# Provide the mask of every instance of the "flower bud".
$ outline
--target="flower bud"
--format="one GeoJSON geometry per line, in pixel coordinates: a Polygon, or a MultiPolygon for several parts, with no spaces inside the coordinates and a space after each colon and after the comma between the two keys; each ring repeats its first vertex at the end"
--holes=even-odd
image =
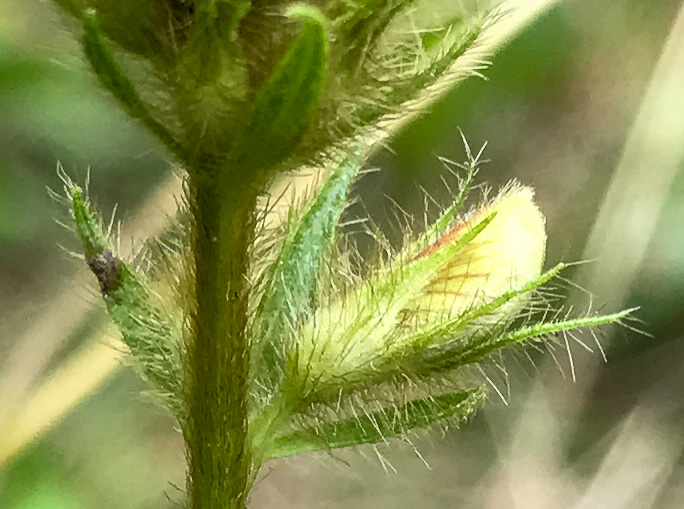
{"type": "MultiPolygon", "coordinates": [[[[420,250],[421,246],[409,246],[408,252],[419,252],[411,258],[393,260],[386,269],[363,284],[343,299],[319,311],[303,329],[298,353],[300,372],[308,373],[309,380],[320,382],[350,375],[361,369],[383,369],[383,360],[404,349],[428,348],[440,345],[425,343],[430,331],[447,322],[457,320],[466,313],[486,305],[505,293],[519,288],[540,276],[544,258],[546,237],[544,217],[534,202],[532,189],[514,184],[505,189],[492,201],[458,222],[435,241],[420,250]],[[420,346],[413,343],[417,336],[422,337],[420,346]]],[[[505,323],[518,313],[527,296],[523,295],[487,312],[485,322],[505,323]]],[[[470,325],[466,319],[460,332],[470,325]]],[[[438,341],[445,341],[442,334],[438,341]]]]}
{"type": "Polygon", "coordinates": [[[422,251],[416,258],[429,256],[446,244],[452,243],[461,237],[470,228],[492,213],[497,214],[488,226],[433,275],[430,281],[408,307],[436,314],[445,314],[451,317],[458,315],[473,307],[485,304],[505,292],[519,287],[540,276],[544,259],[546,238],[544,217],[535,204],[533,191],[530,187],[512,186],[502,192],[492,203],[477,210],[471,216],[455,225],[452,229],[422,251]]]}

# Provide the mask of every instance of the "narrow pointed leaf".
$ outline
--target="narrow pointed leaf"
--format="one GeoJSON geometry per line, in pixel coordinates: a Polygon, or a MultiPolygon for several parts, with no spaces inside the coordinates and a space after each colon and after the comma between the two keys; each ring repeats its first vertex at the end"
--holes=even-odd
{"type": "Polygon", "coordinates": [[[470,324],[497,311],[498,309],[516,299],[529,295],[533,290],[546,283],[556,276],[566,266],[561,263],[543,274],[538,278],[525,284],[519,288],[508,291],[486,304],[472,308],[456,318],[415,334],[409,342],[417,349],[423,348],[429,344],[440,344],[453,337],[470,324]]]}
{"type": "Polygon", "coordinates": [[[445,394],[433,397],[417,399],[398,406],[360,415],[356,418],[350,418],[299,431],[276,439],[269,456],[272,458],[290,456],[307,452],[326,450],[364,444],[376,443],[407,432],[413,429],[426,427],[444,419],[460,421],[472,414],[484,400],[485,394],[481,388],[461,392],[445,394]]]}
{"type": "Polygon", "coordinates": [[[301,21],[301,31],[258,93],[251,117],[244,132],[244,137],[238,157],[242,166],[250,166],[257,169],[267,168],[282,161],[292,153],[309,127],[311,120],[319,102],[326,78],[328,47],[326,21],[323,15],[313,7],[302,5],[295,5],[287,12],[290,17],[301,21]]]}
{"type": "Polygon", "coordinates": [[[480,331],[466,341],[456,341],[440,349],[435,349],[419,359],[420,365],[413,367],[426,373],[434,373],[454,370],[466,365],[485,362],[497,351],[516,346],[522,346],[536,339],[547,338],[567,331],[571,331],[587,327],[596,327],[619,322],[635,310],[631,309],[612,314],[593,316],[567,320],[538,323],[534,325],[506,332],[506,324],[494,324],[490,326],[483,326],[480,331]]]}
{"type": "Polygon", "coordinates": [[[491,342],[485,343],[464,353],[453,361],[462,365],[481,361],[495,351],[508,346],[521,345],[535,339],[551,336],[565,332],[588,327],[596,327],[620,322],[624,318],[633,313],[635,309],[629,309],[613,314],[592,316],[560,321],[544,322],[512,331],[491,342]]]}
{"type": "MultiPolygon", "coordinates": [[[[631,309],[612,314],[585,317],[559,321],[543,322],[511,331],[506,331],[509,325],[506,321],[499,323],[478,323],[477,320],[495,312],[497,308],[525,295],[553,278],[564,268],[564,264],[559,264],[536,280],[529,283],[518,289],[507,292],[490,303],[473,309],[455,320],[438,325],[431,330],[422,331],[410,340],[412,347],[385,359],[380,359],[367,371],[368,377],[362,382],[369,383],[386,367],[385,372],[397,376],[406,374],[422,376],[455,370],[469,364],[484,362],[496,352],[508,347],[523,345],[533,340],[587,327],[597,327],[619,322],[635,310],[631,309]],[[428,344],[441,345],[441,346],[427,348],[428,344]],[[470,323],[475,325],[466,330],[470,323]]],[[[388,379],[386,375],[377,382],[388,379]]]]}
{"type": "Polygon", "coordinates": [[[324,255],[330,250],[335,240],[336,228],[341,214],[346,205],[350,187],[357,175],[361,165],[359,148],[355,153],[345,156],[333,171],[298,221],[289,227],[290,233],[285,240],[278,257],[271,268],[268,287],[259,305],[257,321],[259,325],[257,336],[258,345],[261,349],[261,356],[255,354],[255,361],[263,364],[257,371],[265,371],[272,382],[280,377],[285,356],[283,341],[287,331],[298,323],[308,312],[311,299],[315,291],[324,255]]]}
{"type": "Polygon", "coordinates": [[[120,259],[115,256],[98,220],[93,216],[83,198],[81,188],[68,184],[76,230],[82,242],[86,262],[98,280],[102,296],[107,307],[108,313],[119,329],[125,343],[138,363],[143,376],[155,386],[164,402],[177,417],[181,417],[181,375],[182,371],[179,353],[175,347],[180,343],[180,332],[167,318],[165,314],[152,303],[149,293],[133,270],[120,259]]]}
{"type": "Polygon", "coordinates": [[[416,243],[421,249],[433,242],[446,231],[447,227],[451,224],[460,212],[467,197],[471,187],[473,179],[477,171],[478,165],[477,160],[470,160],[467,164],[465,177],[459,184],[459,190],[451,204],[443,211],[438,219],[425,231],[420,236],[416,243]]]}

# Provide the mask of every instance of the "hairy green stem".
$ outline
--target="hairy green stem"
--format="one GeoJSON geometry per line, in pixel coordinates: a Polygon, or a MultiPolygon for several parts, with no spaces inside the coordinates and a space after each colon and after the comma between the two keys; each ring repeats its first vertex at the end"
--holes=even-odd
{"type": "Polygon", "coordinates": [[[197,172],[191,173],[191,200],[195,226],[194,246],[196,307],[192,315],[193,336],[188,347],[188,419],[185,434],[189,463],[189,492],[192,509],[242,509],[254,474],[247,432],[248,409],[247,404],[248,376],[250,362],[246,330],[248,315],[248,287],[247,283],[248,249],[253,236],[256,192],[250,185],[242,184],[223,165],[202,164],[197,172]]]}

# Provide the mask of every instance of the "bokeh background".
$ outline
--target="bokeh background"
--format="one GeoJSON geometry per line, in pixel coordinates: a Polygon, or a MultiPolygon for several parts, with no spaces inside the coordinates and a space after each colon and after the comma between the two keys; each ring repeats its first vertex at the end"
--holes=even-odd
{"type": "MultiPolygon", "coordinates": [[[[459,430],[428,432],[412,442],[329,455],[322,454],[266,465],[250,507],[358,508],[680,508],[684,506],[684,404],[684,17],[680,0],[565,0],[557,4],[495,55],[486,80],[470,79],[445,96],[429,113],[403,131],[371,164],[381,170],[365,177],[355,188],[361,202],[349,214],[369,214],[380,226],[396,233],[395,202],[412,215],[423,217],[424,190],[443,204],[450,198],[440,178],[446,174],[438,156],[461,162],[465,158],[459,128],[474,149],[488,143],[479,180],[495,188],[514,178],[534,187],[549,228],[547,263],[588,259],[592,262],[574,267],[565,276],[595,294],[591,296],[568,283],[564,290],[577,311],[641,306],[633,322],[604,330],[600,339],[609,362],[604,363],[591,335],[579,338],[594,350],[592,354],[569,337],[575,376],[563,341],[552,355],[533,353],[534,362],[512,357],[503,399],[492,398],[483,411],[459,430]]],[[[122,113],[86,70],[78,46],[49,2],[34,0],[0,0],[0,431],[0,509],[171,508],[182,504],[183,446],[171,420],[139,394],[144,388],[130,368],[119,369],[29,446],[10,456],[13,435],[26,425],[14,419],[75,352],[114,333],[107,329],[94,284],[82,263],[67,253],[76,247],[72,234],[58,224],[67,217],[64,209],[45,189],[60,190],[57,162],[77,181],[84,181],[90,168],[90,192],[104,212],[114,210],[129,228],[123,239],[142,239],[156,228],[152,215],[138,210],[169,210],[163,190],[172,169],[152,139],[122,113]]],[[[86,364],[69,384],[59,388],[33,409],[36,420],[45,418],[66,389],[97,378],[98,364],[86,364]]]]}

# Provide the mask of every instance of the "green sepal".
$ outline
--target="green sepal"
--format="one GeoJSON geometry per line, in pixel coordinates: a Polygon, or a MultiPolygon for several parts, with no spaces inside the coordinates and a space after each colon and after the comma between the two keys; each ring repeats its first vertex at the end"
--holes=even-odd
{"type": "Polygon", "coordinates": [[[471,415],[485,400],[485,391],[479,388],[460,392],[451,393],[413,400],[405,404],[394,406],[373,412],[360,413],[357,417],[326,423],[276,438],[268,457],[273,458],[291,456],[298,454],[380,442],[417,428],[423,428],[445,419],[459,422],[471,415]]]}
{"type": "Polygon", "coordinates": [[[403,308],[410,299],[415,297],[417,289],[422,289],[430,278],[438,270],[451,260],[454,256],[472,241],[493,221],[498,213],[492,212],[470,228],[457,240],[440,248],[429,256],[420,257],[405,265],[400,265],[395,269],[382,274],[375,283],[367,289],[375,296],[376,302],[389,304],[393,307],[403,308]]]}
{"type": "MultiPolygon", "coordinates": [[[[468,347],[468,342],[464,342],[460,336],[465,332],[467,327],[474,327],[483,328],[499,325],[495,323],[479,323],[477,320],[490,318],[499,309],[520,298],[526,298],[536,289],[556,277],[566,266],[560,263],[537,278],[519,287],[505,292],[488,303],[471,308],[456,318],[420,331],[414,334],[407,341],[417,353],[429,345],[435,345],[437,351],[441,348],[452,351],[446,353],[442,351],[439,355],[446,357],[455,357],[456,353],[453,349],[462,350],[468,347]],[[455,341],[456,345],[449,345],[449,341],[455,341]]],[[[435,357],[434,352],[426,357],[428,358],[435,357]]],[[[432,364],[434,368],[439,369],[439,364],[432,364]]],[[[411,357],[415,355],[407,352],[407,356],[411,357]]],[[[500,325],[507,325],[506,320],[500,325]]],[[[398,358],[393,361],[400,363],[398,358]]],[[[428,363],[435,362],[428,359],[428,363]]]]}
{"type": "Polygon", "coordinates": [[[359,172],[362,162],[362,149],[358,148],[342,158],[296,223],[292,224],[276,259],[268,270],[264,294],[257,309],[256,351],[253,355],[257,374],[264,373],[272,385],[281,377],[286,356],[284,351],[288,346],[286,339],[290,330],[295,330],[303,317],[309,313],[311,300],[316,290],[324,255],[332,248],[339,219],[346,205],[350,188],[359,172]]]}
{"type": "Polygon", "coordinates": [[[466,143],[466,149],[470,157],[468,162],[465,166],[466,172],[465,177],[459,181],[459,189],[452,203],[441,213],[439,218],[426,229],[419,237],[415,245],[419,251],[436,241],[439,237],[445,233],[447,229],[453,222],[462,209],[471,187],[473,179],[477,172],[479,161],[479,157],[472,158],[470,155],[470,149],[466,143]]]}
{"type": "Polygon", "coordinates": [[[500,336],[494,341],[484,343],[463,353],[460,357],[454,358],[453,362],[463,365],[482,361],[491,355],[496,350],[517,345],[524,345],[536,339],[547,338],[564,332],[586,328],[597,327],[617,323],[631,314],[638,308],[633,308],[610,314],[584,317],[566,320],[543,322],[511,331],[500,336]]]}
{"type": "Polygon", "coordinates": [[[76,231],[82,243],[86,261],[91,260],[105,251],[110,249],[110,245],[98,221],[92,215],[89,210],[83,197],[83,191],[78,187],[73,185],[69,188],[72,210],[76,231]]]}
{"type": "MultiPolygon", "coordinates": [[[[459,40],[450,47],[441,52],[438,57],[430,61],[407,78],[397,79],[395,83],[387,84],[381,81],[376,85],[385,92],[374,101],[367,101],[359,106],[353,113],[355,121],[353,128],[358,129],[371,126],[382,125],[383,129],[387,128],[385,121],[391,124],[424,109],[430,97],[436,98],[449,88],[443,84],[438,87],[429,87],[449,75],[449,86],[471,75],[471,69],[457,69],[457,62],[476,42],[482,32],[487,18],[483,16],[465,30],[459,40]]],[[[345,119],[341,119],[340,125],[334,125],[332,129],[338,129],[346,134],[349,129],[349,122],[345,119]]]]}
{"type": "Polygon", "coordinates": [[[99,221],[90,211],[80,188],[67,182],[75,226],[83,246],[85,261],[98,280],[102,296],[109,314],[121,333],[124,343],[128,346],[140,369],[142,376],[156,388],[161,399],[177,418],[182,419],[182,370],[180,356],[181,333],[161,310],[153,304],[150,294],[136,273],[125,263],[115,256],[99,221]]]}
{"type": "Polygon", "coordinates": [[[259,170],[272,167],[285,160],[296,148],[309,127],[316,109],[326,81],[328,47],[327,34],[327,21],[319,11],[310,6],[298,4],[289,8],[287,15],[291,18],[301,21],[301,31],[286,53],[278,63],[256,96],[250,120],[246,123],[239,151],[234,157],[238,161],[237,166],[242,169],[259,170]]]}
{"type": "Polygon", "coordinates": [[[565,264],[559,264],[537,278],[519,287],[505,292],[488,303],[469,309],[459,316],[417,331],[408,336],[397,340],[406,347],[370,359],[368,363],[349,373],[338,383],[319,384],[310,400],[323,401],[333,400],[339,396],[340,388],[350,392],[361,386],[368,387],[385,382],[394,378],[413,377],[424,377],[455,370],[464,365],[483,360],[497,349],[506,346],[502,344],[491,350],[487,349],[491,345],[498,344],[502,334],[494,333],[498,326],[506,327],[508,323],[486,323],[488,318],[503,306],[521,298],[527,298],[531,292],[553,279],[565,268],[565,264]]]}
{"type": "Polygon", "coordinates": [[[104,87],[108,89],[121,104],[129,115],[138,120],[154,135],[160,140],[173,155],[180,157],[181,151],[178,143],[167,129],[153,117],[145,103],[140,96],[135,86],[121,68],[103,40],[99,26],[96,11],[92,9],[87,9],[82,17],[83,25],[83,33],[82,42],[85,55],[96,75],[104,87]]]}

